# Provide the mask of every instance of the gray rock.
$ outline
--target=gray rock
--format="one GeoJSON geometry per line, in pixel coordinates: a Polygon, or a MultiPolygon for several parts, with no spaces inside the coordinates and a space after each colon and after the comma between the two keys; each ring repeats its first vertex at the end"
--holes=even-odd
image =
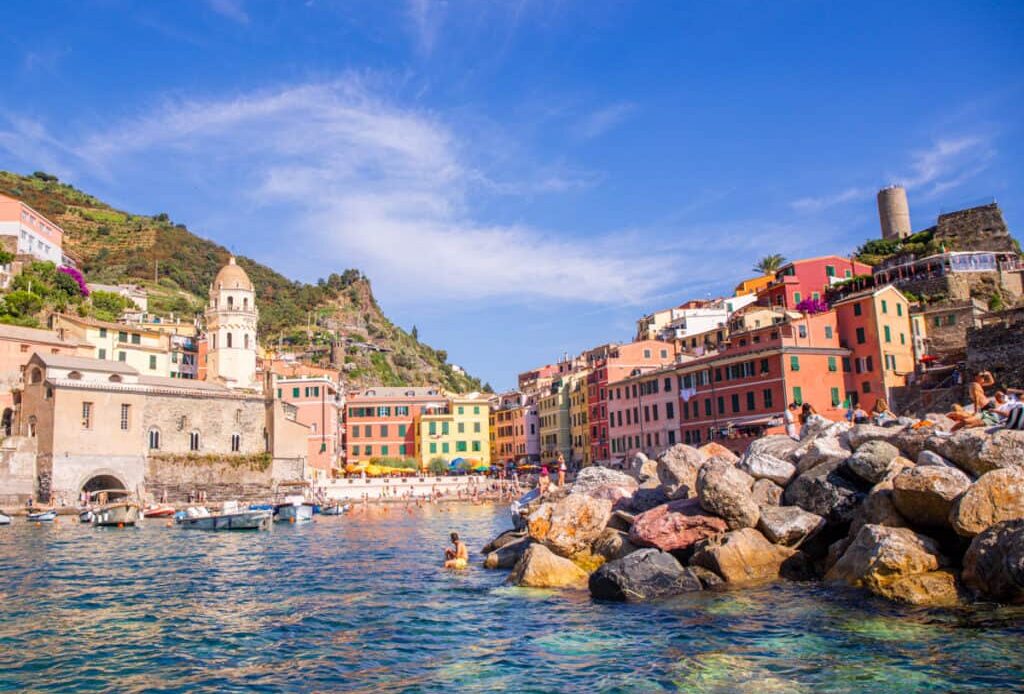
{"type": "Polygon", "coordinates": [[[919,466],[904,470],[892,480],[893,487],[892,498],[897,510],[912,526],[941,527],[949,527],[950,512],[956,499],[970,487],[971,481],[964,473],[953,468],[933,466],[919,466]]]}
{"type": "Polygon", "coordinates": [[[784,486],[791,480],[796,473],[796,468],[793,464],[766,453],[756,453],[752,454],[748,452],[740,461],[739,468],[755,479],[767,479],[779,485],[784,486]]]}
{"type": "Polygon", "coordinates": [[[658,460],[657,467],[657,475],[667,495],[670,500],[696,497],[696,480],[698,471],[704,463],[704,458],[697,449],[684,444],[677,444],[664,452],[658,460]]]}
{"type": "Polygon", "coordinates": [[[893,427],[882,427],[869,424],[859,424],[854,426],[845,434],[845,442],[851,449],[856,450],[867,442],[876,440],[889,441],[895,437],[903,428],[893,427]]]}
{"type": "Polygon", "coordinates": [[[767,479],[756,480],[753,486],[751,494],[752,499],[761,507],[768,506],[779,506],[785,489],[767,479]]]}
{"type": "Polygon", "coordinates": [[[960,469],[952,463],[933,451],[926,450],[922,450],[915,463],[920,466],[935,466],[960,469]]]}
{"type": "Polygon", "coordinates": [[[802,473],[823,464],[839,463],[843,462],[852,455],[852,451],[837,438],[829,437],[821,437],[813,440],[804,448],[795,452],[799,457],[797,463],[797,472],[802,473]]]}
{"type": "Polygon", "coordinates": [[[977,476],[995,469],[1024,466],[1024,431],[1003,429],[991,431],[979,428],[961,430],[947,436],[937,435],[930,436],[925,442],[925,447],[951,461],[959,467],[977,476]]]}
{"type": "Polygon", "coordinates": [[[637,488],[638,484],[636,480],[628,474],[596,465],[591,465],[579,471],[571,488],[571,494],[586,494],[607,487],[623,487],[631,490],[637,488]]]}
{"type": "Polygon", "coordinates": [[[784,460],[788,460],[790,456],[801,444],[787,435],[771,435],[759,438],[750,443],[744,455],[769,455],[784,460]]]}
{"type": "Polygon", "coordinates": [[[727,463],[719,461],[708,461],[701,469],[697,478],[697,489],[701,507],[725,520],[731,529],[751,528],[756,525],[760,512],[758,505],[750,495],[754,480],[746,473],[727,463]]]}
{"type": "Polygon", "coordinates": [[[606,563],[589,576],[589,589],[593,598],[603,600],[636,602],[672,596],[687,592],[702,590],[701,581],[694,573],[680,564],[671,554],[654,549],[642,549],[616,560],[606,563]]]}
{"type": "Polygon", "coordinates": [[[634,514],[639,514],[656,507],[668,503],[670,500],[663,486],[653,487],[654,488],[642,487],[635,491],[631,499],[630,508],[634,514]]]}
{"type": "Polygon", "coordinates": [[[484,563],[484,567],[488,569],[502,569],[514,567],[522,555],[533,542],[531,538],[527,537],[523,537],[516,541],[502,546],[489,552],[485,557],[484,563]]]}
{"type": "Polygon", "coordinates": [[[611,528],[606,528],[604,532],[597,538],[592,545],[592,553],[602,557],[607,561],[618,559],[639,549],[630,542],[627,533],[611,528]]]}
{"type": "Polygon", "coordinates": [[[506,545],[520,540],[526,537],[526,532],[518,530],[509,530],[502,533],[482,548],[482,553],[487,554],[506,545]]]}
{"type": "Polygon", "coordinates": [[[825,525],[825,519],[820,516],[806,511],[796,506],[786,506],[782,507],[770,506],[762,508],[757,528],[770,542],[791,547],[796,547],[822,529],[825,525]]]}
{"type": "Polygon", "coordinates": [[[713,588],[717,586],[724,585],[724,580],[720,576],[709,569],[701,566],[694,566],[692,565],[687,568],[699,579],[702,586],[705,589],[713,588]]]}
{"type": "Polygon", "coordinates": [[[797,477],[787,488],[782,501],[787,505],[798,506],[809,512],[824,517],[829,524],[840,525],[852,521],[857,507],[865,496],[854,484],[840,475],[836,470],[842,465],[842,461],[832,461],[815,467],[797,477]]]}
{"type": "Polygon", "coordinates": [[[963,564],[963,580],[967,587],[986,599],[1013,604],[1024,604],[1024,519],[997,523],[974,537],[964,557],[963,564]]]}
{"type": "Polygon", "coordinates": [[[925,447],[925,443],[933,434],[930,427],[926,427],[918,429],[908,428],[900,431],[894,436],[890,440],[902,453],[907,458],[911,460],[916,460],[921,452],[925,447]]]}
{"type": "Polygon", "coordinates": [[[856,475],[870,484],[875,484],[884,479],[893,460],[899,456],[900,450],[893,445],[883,440],[873,440],[862,444],[846,462],[849,469],[856,475]]]}

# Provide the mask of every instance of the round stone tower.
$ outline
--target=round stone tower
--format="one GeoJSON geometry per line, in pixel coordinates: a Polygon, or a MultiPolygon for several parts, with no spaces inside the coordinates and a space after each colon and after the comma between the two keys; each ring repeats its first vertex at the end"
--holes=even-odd
{"type": "Polygon", "coordinates": [[[256,379],[257,331],[258,313],[255,302],[254,288],[245,271],[236,264],[235,258],[231,257],[227,265],[219,271],[210,289],[208,305],[205,312],[207,336],[207,361],[206,380],[223,384],[231,388],[246,389],[259,389],[256,379]]]}
{"type": "Polygon", "coordinates": [[[882,238],[888,240],[898,240],[906,237],[912,234],[909,207],[906,191],[901,185],[891,185],[880,190],[877,195],[877,200],[882,238]]]}

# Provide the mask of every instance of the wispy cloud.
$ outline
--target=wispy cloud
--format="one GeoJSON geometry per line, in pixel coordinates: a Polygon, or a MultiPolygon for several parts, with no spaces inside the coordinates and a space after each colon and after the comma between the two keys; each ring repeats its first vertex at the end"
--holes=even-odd
{"type": "Polygon", "coordinates": [[[243,0],[207,0],[208,4],[213,11],[231,20],[240,24],[248,24],[250,20],[249,16],[245,9],[243,0]]]}
{"type": "Polygon", "coordinates": [[[579,139],[592,139],[600,136],[611,130],[622,122],[636,110],[636,105],[629,102],[618,102],[592,112],[575,124],[572,129],[573,135],[579,139]]]}
{"type": "MultiPolygon", "coordinates": [[[[466,200],[488,190],[480,177],[481,163],[466,159],[467,145],[435,114],[402,107],[378,95],[365,79],[353,75],[335,81],[297,85],[222,99],[167,100],[137,117],[100,131],[75,136],[76,147],[68,148],[41,130],[33,131],[24,123],[0,134],[0,146],[26,157],[42,151],[65,162],[64,168],[108,176],[111,180],[157,161],[171,177],[202,160],[206,176],[215,176],[226,207],[278,206],[291,211],[288,229],[253,230],[292,239],[279,253],[300,253],[299,248],[317,248],[318,262],[339,267],[357,264],[389,289],[390,296],[411,301],[452,297],[502,297],[525,302],[538,298],[593,302],[639,302],[662,286],[675,272],[671,256],[650,258],[639,239],[629,234],[584,237],[518,224],[495,224],[479,220],[466,200]]],[[[501,193],[514,194],[571,190],[584,182],[553,173],[501,193]]]]}
{"type": "Polygon", "coordinates": [[[795,210],[802,212],[815,212],[840,204],[854,200],[864,198],[870,195],[870,190],[865,188],[856,187],[852,187],[835,194],[818,197],[806,197],[795,200],[791,203],[791,207],[795,210]]]}
{"type": "Polygon", "coordinates": [[[26,52],[23,61],[23,66],[26,72],[35,72],[39,71],[50,72],[54,72],[62,59],[71,53],[70,47],[53,48],[38,47],[26,52]]]}
{"type": "Polygon", "coordinates": [[[432,0],[408,0],[406,14],[419,50],[426,55],[432,54],[443,20],[446,4],[442,2],[432,2],[432,0]]]}

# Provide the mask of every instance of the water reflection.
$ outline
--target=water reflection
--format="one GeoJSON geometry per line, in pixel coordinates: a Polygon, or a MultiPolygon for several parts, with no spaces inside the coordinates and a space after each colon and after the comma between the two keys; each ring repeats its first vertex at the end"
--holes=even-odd
{"type": "Polygon", "coordinates": [[[360,509],[357,516],[319,519],[313,526],[277,526],[271,534],[214,534],[184,531],[157,523],[132,530],[104,532],[66,522],[49,527],[18,524],[0,529],[2,611],[0,615],[0,690],[235,691],[610,691],[934,691],[962,690],[971,686],[1012,691],[1024,678],[1019,651],[1024,633],[1022,608],[985,608],[952,612],[907,608],[820,586],[766,585],[738,593],[708,591],[649,606],[592,603],[586,593],[533,590],[505,586],[503,574],[476,569],[452,574],[438,569],[449,531],[459,531],[474,551],[509,523],[502,509],[481,505],[442,509],[360,509]]]}

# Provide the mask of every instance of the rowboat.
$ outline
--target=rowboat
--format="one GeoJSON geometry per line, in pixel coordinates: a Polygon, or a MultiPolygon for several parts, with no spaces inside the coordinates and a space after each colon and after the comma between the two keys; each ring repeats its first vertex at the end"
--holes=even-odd
{"type": "Polygon", "coordinates": [[[285,498],[285,502],[275,505],[274,517],[276,521],[281,522],[300,523],[311,522],[313,515],[313,505],[305,501],[303,496],[290,496],[285,498]]]}
{"type": "Polygon", "coordinates": [[[11,524],[12,520],[11,516],[8,515],[0,511],[0,525],[7,525],[11,524]]]}
{"type": "Polygon", "coordinates": [[[48,511],[41,511],[29,512],[26,517],[29,522],[51,522],[55,520],[57,515],[56,511],[50,510],[48,511]]]}
{"type": "Polygon", "coordinates": [[[126,501],[116,501],[101,506],[93,511],[93,524],[98,527],[119,527],[134,526],[140,517],[140,509],[137,504],[126,501]]]}
{"type": "Polygon", "coordinates": [[[156,505],[150,505],[144,509],[142,514],[144,518],[167,518],[175,516],[176,509],[172,506],[168,504],[158,504],[156,505]]]}
{"type": "Polygon", "coordinates": [[[344,514],[350,510],[350,505],[348,504],[340,505],[342,504],[334,504],[332,505],[322,507],[320,512],[322,515],[335,516],[344,514]]]}
{"type": "Polygon", "coordinates": [[[237,502],[225,502],[223,509],[220,513],[212,514],[204,507],[190,507],[186,511],[175,514],[176,521],[182,528],[219,531],[240,530],[269,530],[272,524],[272,516],[270,511],[264,510],[242,510],[238,508],[237,502]]]}

